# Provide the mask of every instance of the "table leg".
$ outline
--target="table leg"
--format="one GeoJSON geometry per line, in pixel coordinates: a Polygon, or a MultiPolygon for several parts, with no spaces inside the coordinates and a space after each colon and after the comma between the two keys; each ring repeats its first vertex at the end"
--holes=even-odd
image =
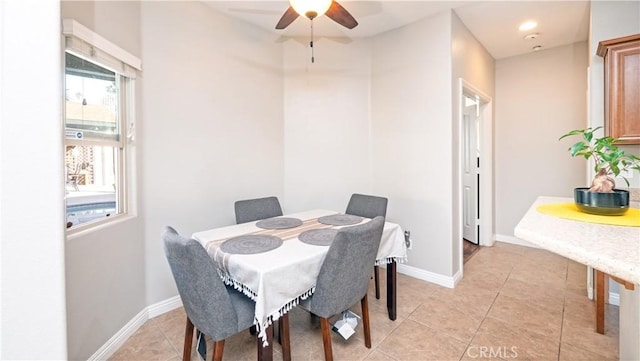
{"type": "Polygon", "coordinates": [[[596,276],[596,292],[595,296],[596,302],[596,333],[604,334],[605,327],[604,323],[605,309],[605,274],[599,270],[595,270],[596,276]]]}
{"type": "Polygon", "coordinates": [[[258,361],[273,361],[273,324],[265,330],[268,344],[267,346],[263,346],[262,338],[256,337],[258,345],[257,344],[258,354],[258,361]]]}
{"type": "Polygon", "coordinates": [[[396,306],[397,292],[396,269],[396,263],[397,262],[393,261],[387,265],[387,307],[390,320],[396,320],[396,306]]]}
{"type": "Polygon", "coordinates": [[[288,318],[289,316],[288,314],[284,314],[279,320],[279,336],[282,347],[283,361],[291,361],[290,341],[289,322],[288,318]]]}

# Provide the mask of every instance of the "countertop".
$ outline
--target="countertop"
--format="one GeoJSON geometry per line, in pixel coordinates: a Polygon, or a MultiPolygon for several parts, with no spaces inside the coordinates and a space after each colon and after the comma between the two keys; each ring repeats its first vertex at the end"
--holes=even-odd
{"type": "MultiPolygon", "coordinates": [[[[553,203],[573,203],[573,198],[553,197],[540,196],[532,205],[516,227],[514,232],[515,236],[540,247],[580,263],[590,266],[603,272],[635,284],[640,284],[640,227],[631,227],[604,225],[570,220],[542,214],[537,211],[536,206],[553,203]]],[[[632,202],[631,207],[640,209],[640,203],[632,202]]]]}

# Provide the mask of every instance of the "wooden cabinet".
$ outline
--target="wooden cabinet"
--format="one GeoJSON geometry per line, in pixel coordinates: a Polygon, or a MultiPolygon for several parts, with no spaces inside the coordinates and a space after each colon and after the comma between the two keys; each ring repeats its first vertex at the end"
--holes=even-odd
{"type": "Polygon", "coordinates": [[[628,36],[599,42],[597,55],[602,56],[604,60],[605,88],[605,134],[621,140],[620,144],[640,144],[640,34],[628,36]]]}

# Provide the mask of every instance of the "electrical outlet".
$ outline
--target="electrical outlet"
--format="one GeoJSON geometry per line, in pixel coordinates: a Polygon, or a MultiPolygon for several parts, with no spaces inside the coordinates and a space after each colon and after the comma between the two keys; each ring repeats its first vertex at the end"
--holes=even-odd
{"type": "Polygon", "coordinates": [[[411,250],[412,248],[412,241],[410,237],[410,232],[409,230],[405,230],[404,234],[405,240],[405,245],[408,250],[411,250]]]}

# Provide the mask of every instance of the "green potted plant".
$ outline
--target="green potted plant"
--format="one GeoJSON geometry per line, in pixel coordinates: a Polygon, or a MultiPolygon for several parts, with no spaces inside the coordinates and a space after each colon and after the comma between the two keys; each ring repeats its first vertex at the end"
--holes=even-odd
{"type": "MultiPolygon", "coordinates": [[[[579,187],[574,190],[574,196],[577,207],[584,212],[605,215],[623,215],[629,207],[629,193],[625,190],[616,189],[614,178],[627,171],[632,170],[640,171],[640,158],[632,154],[627,154],[616,145],[619,140],[608,136],[599,138],[594,136],[594,133],[603,127],[595,127],[570,131],[558,139],[573,136],[581,136],[581,140],[571,146],[568,150],[573,157],[581,156],[588,160],[593,159],[595,165],[594,170],[596,174],[590,187],[586,188],[579,187]]],[[[629,182],[626,177],[622,176],[628,187],[629,182]]]]}

